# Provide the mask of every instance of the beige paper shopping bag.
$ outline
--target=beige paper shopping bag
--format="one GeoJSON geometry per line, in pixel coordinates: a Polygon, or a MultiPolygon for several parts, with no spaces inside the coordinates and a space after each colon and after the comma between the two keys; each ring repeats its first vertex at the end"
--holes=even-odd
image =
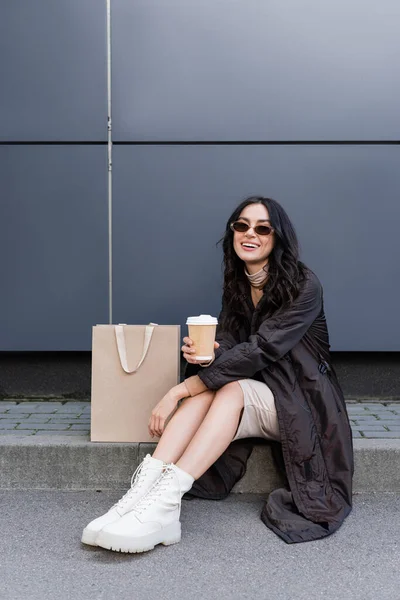
{"type": "Polygon", "coordinates": [[[171,388],[178,384],[180,379],[180,325],[159,325],[151,323],[147,325],[97,325],[93,327],[92,350],[91,437],[91,441],[114,442],[154,442],[159,438],[151,438],[148,429],[148,422],[153,408],[171,388]]]}

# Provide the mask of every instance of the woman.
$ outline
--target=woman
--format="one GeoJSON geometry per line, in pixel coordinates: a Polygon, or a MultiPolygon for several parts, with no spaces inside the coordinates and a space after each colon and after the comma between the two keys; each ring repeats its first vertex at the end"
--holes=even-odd
{"type": "Polygon", "coordinates": [[[225,497],[245,471],[245,465],[251,450],[250,438],[262,438],[279,444],[288,483],[288,488],[275,490],[270,494],[261,514],[262,521],[288,543],[314,540],[333,533],[351,510],[351,487],[353,471],[352,437],[343,396],[329,357],[329,341],[324,313],[322,288],[316,276],[298,258],[298,246],[295,231],[285,211],[275,200],[261,197],[250,197],[239,205],[228,221],[223,242],[225,272],[223,296],[213,360],[206,365],[197,364],[192,340],[185,336],[182,351],[188,365],[185,381],[170,390],[153,410],[149,423],[149,432],[161,438],[152,457],[148,454],[133,476],[130,490],[106,514],[91,522],[84,530],[82,542],[122,552],[141,552],[151,549],[157,544],[171,544],[181,541],[180,517],[182,495],[217,499],[225,497]]]}

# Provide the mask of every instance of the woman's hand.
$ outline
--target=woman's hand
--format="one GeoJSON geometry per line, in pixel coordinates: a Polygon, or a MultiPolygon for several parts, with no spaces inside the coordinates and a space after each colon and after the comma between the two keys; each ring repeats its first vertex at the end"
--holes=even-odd
{"type": "MultiPolygon", "coordinates": [[[[196,351],[193,340],[188,337],[183,338],[185,345],[181,348],[184,357],[188,363],[193,364],[200,364],[205,361],[199,361],[194,358],[196,351]]],[[[219,348],[219,343],[214,341],[214,349],[219,348]]]]}
{"type": "Polygon", "coordinates": [[[149,432],[152,437],[156,436],[161,437],[167,419],[177,406],[179,400],[187,396],[188,396],[187,389],[182,387],[182,383],[172,388],[153,409],[151,415],[148,425],[149,432]]]}

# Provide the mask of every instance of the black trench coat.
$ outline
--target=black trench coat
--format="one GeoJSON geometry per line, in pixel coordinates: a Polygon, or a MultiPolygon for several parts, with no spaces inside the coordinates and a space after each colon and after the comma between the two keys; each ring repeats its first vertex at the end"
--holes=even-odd
{"type": "MultiPolygon", "coordinates": [[[[276,456],[280,455],[288,483],[287,489],[272,490],[261,513],[261,520],[287,543],[310,541],[325,537],[337,530],[351,510],[352,500],[353,452],[352,435],[343,395],[334,370],[330,363],[328,333],[324,311],[322,286],[314,273],[309,269],[298,298],[284,312],[263,320],[256,330],[256,323],[265,295],[255,309],[251,297],[250,285],[242,284],[242,297],[246,308],[248,324],[239,331],[227,334],[217,330],[217,340],[221,345],[215,352],[216,360],[207,368],[186,364],[185,377],[197,374],[209,389],[216,390],[230,382],[246,378],[255,378],[266,383],[274,394],[281,438],[281,444],[271,442],[276,456]]],[[[195,496],[210,499],[224,499],[246,471],[246,463],[252,451],[254,439],[233,441],[223,454],[195,483],[185,497],[189,499],[195,496]]]]}

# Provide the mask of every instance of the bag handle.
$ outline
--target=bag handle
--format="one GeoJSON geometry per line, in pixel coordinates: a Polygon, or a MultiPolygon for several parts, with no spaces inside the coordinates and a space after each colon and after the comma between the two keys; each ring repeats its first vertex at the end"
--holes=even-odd
{"type": "Polygon", "coordinates": [[[123,324],[115,325],[115,333],[119,357],[121,365],[123,369],[127,374],[131,374],[136,372],[140,367],[144,360],[147,354],[155,327],[158,324],[152,323],[146,326],[144,342],[143,351],[141,358],[138,364],[135,369],[129,370],[127,358],[127,354],[124,333],[123,324]]]}

